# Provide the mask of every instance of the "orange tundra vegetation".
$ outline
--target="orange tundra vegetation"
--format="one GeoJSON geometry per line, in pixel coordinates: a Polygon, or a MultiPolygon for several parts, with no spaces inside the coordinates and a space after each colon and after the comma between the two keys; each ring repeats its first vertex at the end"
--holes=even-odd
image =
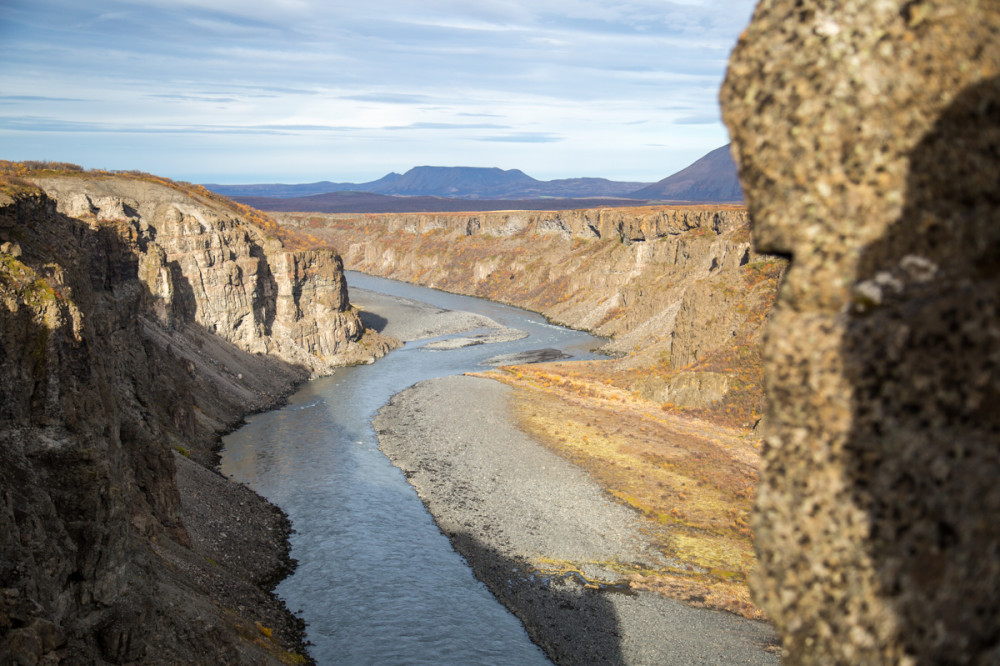
{"type": "Polygon", "coordinates": [[[307,234],[339,249],[346,268],[503,302],[540,312],[556,322],[606,336],[609,360],[516,366],[481,374],[513,385],[519,425],[548,447],[581,466],[614,498],[641,515],[653,540],[674,565],[654,572],[620,564],[635,586],[643,586],[694,603],[757,618],[762,614],[753,604],[745,581],[754,565],[753,534],[749,523],[757,482],[760,442],[758,434],[764,406],[761,336],[786,267],[785,260],[753,252],[746,210],[737,206],[646,206],[627,209],[426,214],[276,214],[278,221],[289,233],[307,234]]]}

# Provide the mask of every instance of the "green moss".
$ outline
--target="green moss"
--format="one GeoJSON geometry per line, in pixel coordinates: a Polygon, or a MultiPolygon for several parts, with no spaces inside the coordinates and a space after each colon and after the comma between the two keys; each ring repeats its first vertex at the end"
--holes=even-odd
{"type": "Polygon", "coordinates": [[[31,356],[33,360],[33,371],[36,376],[40,376],[43,373],[46,366],[49,331],[46,327],[39,327],[37,336],[35,337],[31,351],[31,356]]]}

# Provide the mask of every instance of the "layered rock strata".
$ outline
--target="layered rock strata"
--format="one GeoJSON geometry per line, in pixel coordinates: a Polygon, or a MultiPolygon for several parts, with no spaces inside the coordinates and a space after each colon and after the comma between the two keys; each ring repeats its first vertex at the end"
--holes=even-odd
{"type": "Polygon", "coordinates": [[[35,178],[35,182],[58,204],[59,213],[89,222],[92,227],[112,225],[138,257],[138,273],[149,292],[158,323],[169,327],[188,320],[249,353],[268,354],[308,368],[314,374],[323,374],[344,363],[344,356],[361,336],[362,328],[357,314],[350,310],[340,257],[328,251],[286,251],[281,243],[227,209],[191,194],[148,181],[116,178],[93,179],[67,178],[35,178]]]}
{"type": "Polygon", "coordinates": [[[763,453],[756,525],[760,572],[754,589],[783,637],[786,658],[793,663],[991,663],[1000,662],[1000,485],[1000,414],[994,406],[1000,393],[1000,24],[1000,4],[982,1],[896,0],[801,3],[794,0],[762,0],[732,56],[722,100],[759,249],[789,255],[792,261],[766,341],[770,432],[763,453]]]}
{"type": "Polygon", "coordinates": [[[359,320],[347,308],[338,259],[332,255],[286,253],[260,230],[222,206],[159,184],[132,179],[79,177],[38,181],[52,196],[23,187],[0,203],[0,500],[0,661],[21,663],[277,663],[298,658],[297,621],[261,587],[274,583],[287,565],[287,521],[264,501],[193,462],[209,463],[219,433],[236,424],[246,412],[270,407],[304,378],[361,357],[359,320]]]}
{"type": "MultiPolygon", "coordinates": [[[[626,360],[638,353],[633,365],[646,367],[652,362],[676,371],[700,361],[761,322],[760,306],[772,293],[747,287],[750,276],[769,259],[751,248],[746,210],[733,206],[692,206],[535,212],[528,211],[464,214],[393,214],[358,216],[284,214],[277,217],[283,226],[323,238],[339,248],[349,269],[501,301],[540,312],[554,321],[610,338],[605,350],[626,360]]],[[[727,390],[721,381],[712,383],[713,391],[690,390],[707,382],[686,380],[684,389],[650,379],[642,390],[652,400],[700,406],[719,398],[727,390]]]]}

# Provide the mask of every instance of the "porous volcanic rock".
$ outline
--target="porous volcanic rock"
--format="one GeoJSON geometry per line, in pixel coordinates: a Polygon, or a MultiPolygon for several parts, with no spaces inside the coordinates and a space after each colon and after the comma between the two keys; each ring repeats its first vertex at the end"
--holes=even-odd
{"type": "Polygon", "coordinates": [[[760,566],[753,588],[783,637],[785,657],[793,663],[999,663],[1000,652],[1000,410],[1000,144],[1000,3],[972,0],[846,0],[839,3],[763,0],[733,53],[721,98],[743,184],[758,251],[788,254],[792,260],[766,340],[769,412],[755,527],[760,566]]]}

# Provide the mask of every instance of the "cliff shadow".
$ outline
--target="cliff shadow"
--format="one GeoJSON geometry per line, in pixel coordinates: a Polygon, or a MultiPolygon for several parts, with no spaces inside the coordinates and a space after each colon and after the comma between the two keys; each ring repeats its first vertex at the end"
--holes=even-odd
{"type": "Polygon", "coordinates": [[[896,613],[898,639],[919,663],[996,662],[1000,659],[1000,386],[1000,78],[993,78],[962,90],[911,152],[904,210],[898,222],[861,253],[858,286],[842,349],[846,373],[853,389],[852,427],[846,447],[855,502],[869,512],[871,531],[867,545],[883,597],[896,613]]]}
{"type": "Polygon", "coordinates": [[[555,664],[624,664],[619,626],[614,605],[604,596],[615,592],[586,588],[582,581],[572,575],[558,576],[542,574],[526,559],[501,553],[468,533],[455,533],[448,536],[456,550],[465,558],[479,580],[483,582],[495,597],[521,621],[531,639],[555,664]]]}
{"type": "Polygon", "coordinates": [[[366,329],[371,329],[381,334],[388,324],[388,319],[376,313],[366,310],[360,310],[359,314],[361,322],[366,329]]]}
{"type": "Polygon", "coordinates": [[[264,334],[270,336],[273,331],[273,325],[277,315],[276,298],[278,291],[277,281],[272,271],[263,248],[255,243],[250,247],[250,256],[257,259],[259,268],[257,285],[252,295],[253,309],[255,317],[262,325],[264,334]]]}

